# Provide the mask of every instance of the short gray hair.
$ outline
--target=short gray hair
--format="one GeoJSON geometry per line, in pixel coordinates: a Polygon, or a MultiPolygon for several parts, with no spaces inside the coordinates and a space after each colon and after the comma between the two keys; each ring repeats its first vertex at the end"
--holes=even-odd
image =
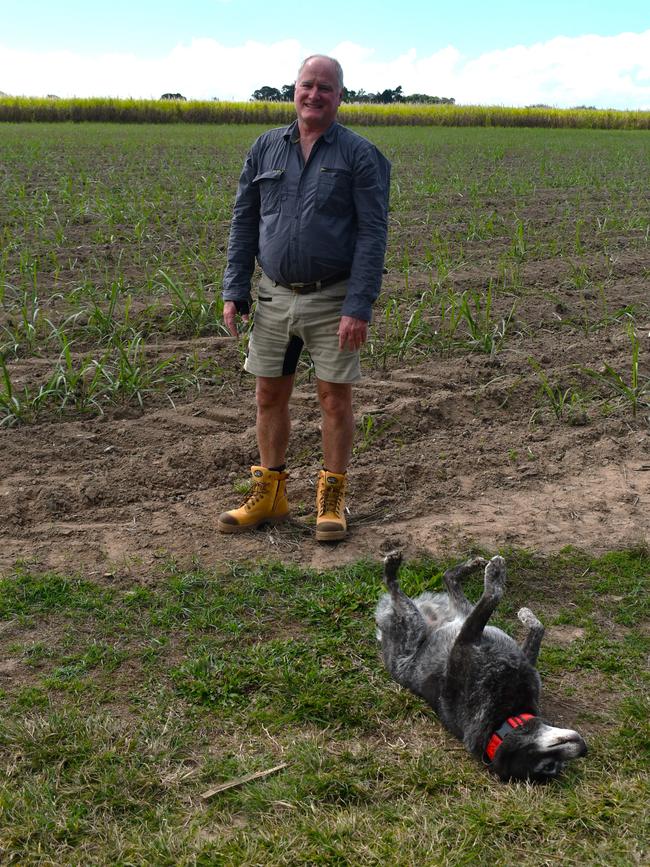
{"type": "Polygon", "coordinates": [[[342,91],[344,87],[343,78],[343,70],[339,61],[332,57],[320,54],[314,54],[305,58],[300,66],[296,77],[296,81],[298,80],[303,69],[308,62],[315,59],[321,59],[330,62],[334,67],[337,77],[339,87],[342,91]]]}

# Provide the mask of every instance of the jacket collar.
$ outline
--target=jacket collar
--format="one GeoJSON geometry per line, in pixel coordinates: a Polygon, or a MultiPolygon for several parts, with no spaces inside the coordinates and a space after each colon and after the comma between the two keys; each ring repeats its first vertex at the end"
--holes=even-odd
{"type": "MultiPolygon", "coordinates": [[[[285,140],[290,140],[293,145],[298,142],[300,138],[298,125],[298,121],[296,120],[287,127],[284,133],[285,140]]],[[[337,129],[339,125],[338,121],[334,121],[321,136],[329,145],[333,141],[337,133],[337,129]]]]}

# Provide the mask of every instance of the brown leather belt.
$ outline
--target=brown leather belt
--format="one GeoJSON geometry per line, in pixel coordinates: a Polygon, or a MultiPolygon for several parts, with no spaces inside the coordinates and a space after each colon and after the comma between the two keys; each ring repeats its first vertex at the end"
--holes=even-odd
{"type": "Polygon", "coordinates": [[[350,276],[350,272],[343,272],[324,279],[307,283],[295,283],[287,284],[273,280],[274,285],[278,285],[283,287],[300,295],[310,294],[328,286],[341,282],[350,276]]]}

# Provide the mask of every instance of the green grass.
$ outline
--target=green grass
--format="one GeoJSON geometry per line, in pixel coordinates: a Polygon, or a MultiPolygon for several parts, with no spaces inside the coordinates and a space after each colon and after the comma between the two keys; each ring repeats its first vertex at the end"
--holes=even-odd
{"type": "MultiPolygon", "coordinates": [[[[648,829],[639,806],[647,800],[647,705],[644,686],[649,558],[646,548],[619,551],[597,559],[571,549],[549,558],[508,550],[509,590],[496,622],[516,632],[515,610],[529,603],[550,629],[539,662],[547,693],[569,710],[566,720],[586,734],[591,754],[547,787],[499,784],[445,732],[425,705],[389,680],[379,661],[374,639],[373,610],[381,590],[380,565],[366,562],[325,573],[274,564],[238,565],[218,571],[161,566],[155,586],[100,587],[82,577],[36,573],[24,565],[0,581],[0,640],[4,662],[0,719],[0,850],[3,864],[455,864],[633,864],[647,857],[648,829]],[[225,791],[205,801],[200,795],[215,785],[286,762],[288,766],[272,775],[225,791]],[[553,628],[580,626],[580,637],[568,644],[553,642],[553,628]]],[[[410,594],[439,586],[445,562],[408,563],[401,580],[410,594]]],[[[480,593],[480,578],[474,578],[467,592],[480,593]]]]}

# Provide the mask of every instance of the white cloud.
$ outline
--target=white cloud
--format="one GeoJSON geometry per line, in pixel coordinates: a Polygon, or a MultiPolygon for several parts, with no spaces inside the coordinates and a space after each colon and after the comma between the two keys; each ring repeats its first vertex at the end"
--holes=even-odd
{"type": "Polygon", "coordinates": [[[114,54],[85,55],[68,52],[20,52],[0,44],[0,89],[9,94],[40,96],[50,93],[63,97],[86,97],[95,96],[157,98],[164,92],[180,92],[191,99],[248,99],[253,90],[270,81],[279,85],[292,82],[305,51],[295,39],[266,44],[249,41],[237,47],[225,47],[211,39],[195,39],[189,45],[179,44],[168,55],[158,58],[139,58],[132,54],[114,54]]]}
{"type": "Polygon", "coordinates": [[[650,30],[640,34],[626,33],[611,37],[587,35],[574,38],[558,37],[545,43],[515,47],[502,51],[487,53],[464,64],[457,81],[459,102],[474,99],[480,103],[492,102],[520,105],[540,102],[561,106],[581,104],[634,109],[650,108],[650,30]]]}
{"type": "MultiPolygon", "coordinates": [[[[401,86],[405,93],[422,92],[440,96],[453,96],[458,103],[520,105],[543,103],[560,106],[586,104],[609,108],[650,109],[650,30],[640,34],[628,33],[607,37],[587,35],[573,38],[558,37],[543,43],[489,52],[475,58],[466,58],[453,45],[422,58],[413,49],[389,61],[379,57],[372,48],[344,41],[330,51],[343,63],[347,87],[372,91],[401,86]]],[[[43,53],[16,51],[0,43],[0,89],[8,93],[29,95],[155,97],[166,91],[181,92],[189,98],[248,99],[253,90],[265,84],[279,87],[293,80],[301,60],[316,49],[291,39],[268,44],[250,41],[235,47],[226,47],[211,39],[196,39],[188,44],[179,44],[168,55],[154,59],[116,53],[96,56],[54,51],[43,53]]]]}

